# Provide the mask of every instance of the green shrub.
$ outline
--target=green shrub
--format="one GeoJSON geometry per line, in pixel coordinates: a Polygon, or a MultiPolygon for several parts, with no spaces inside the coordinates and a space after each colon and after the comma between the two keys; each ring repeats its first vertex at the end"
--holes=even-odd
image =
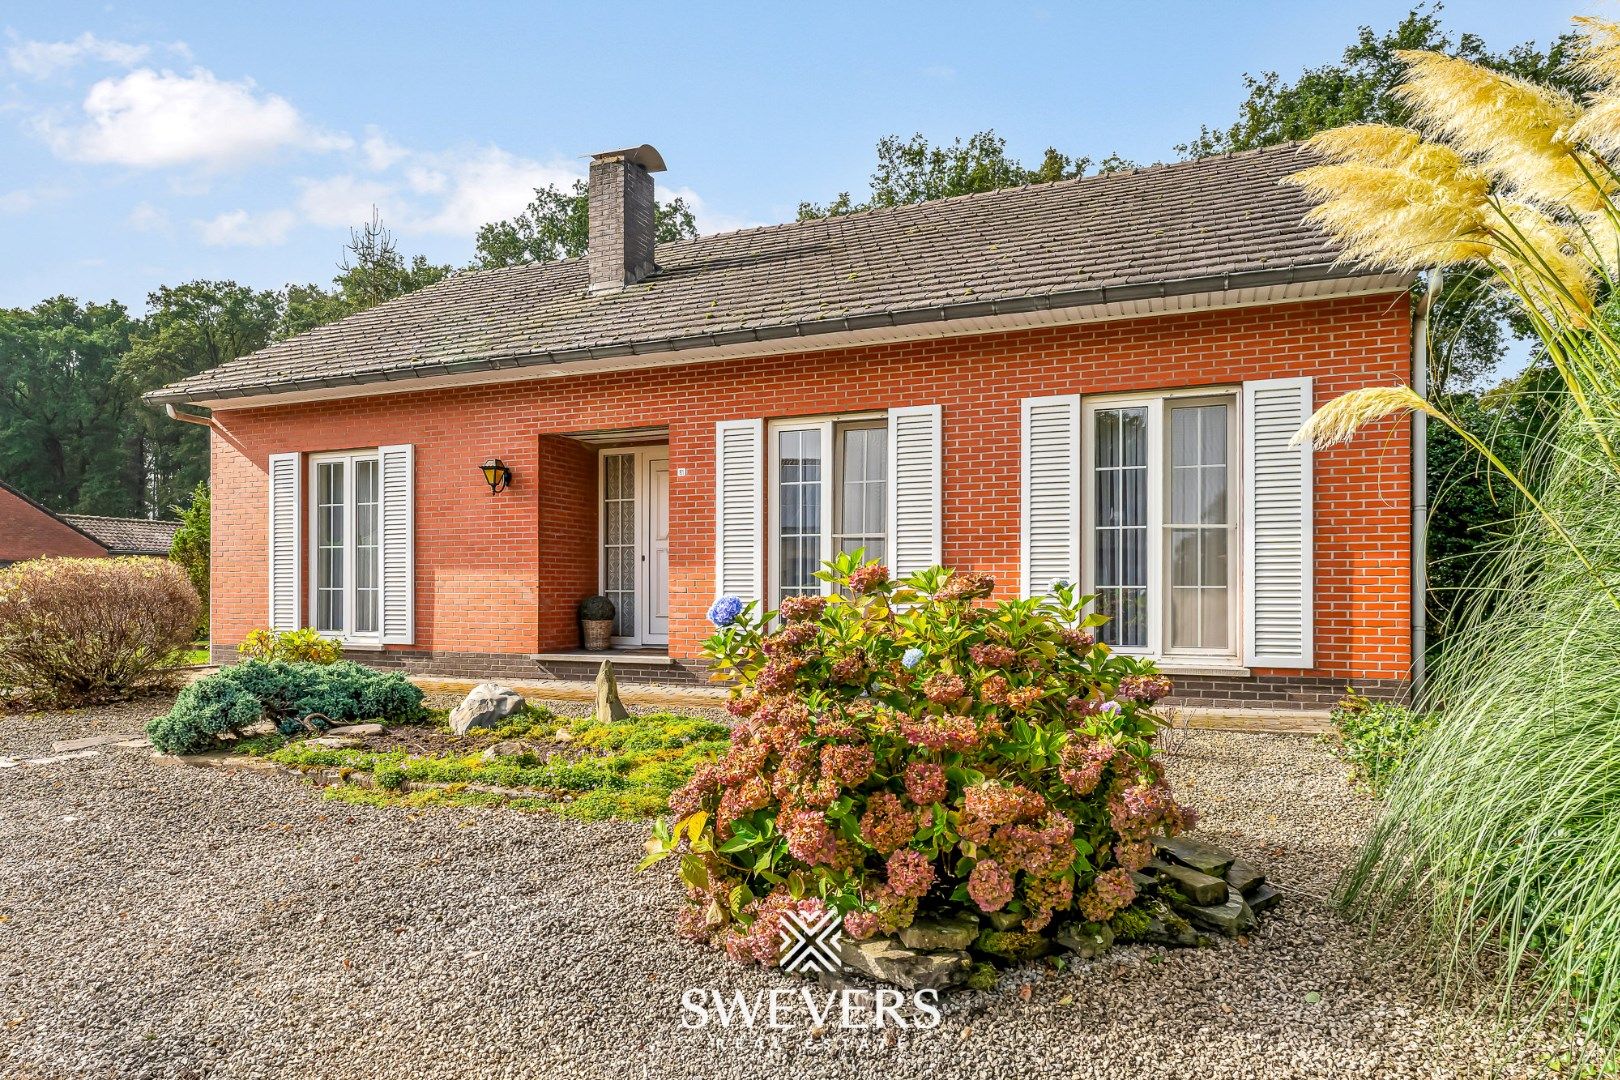
{"type": "Polygon", "coordinates": [[[183,688],[169,713],[149,721],[146,731],[154,746],[167,754],[195,753],[212,747],[222,734],[241,734],[243,729],[262,720],[271,720],[284,735],[303,732],[306,717],[317,727],[338,723],[377,719],[401,722],[418,719],[422,714],[422,692],[401,674],[376,671],[351,662],[324,664],[250,660],[231,666],[183,688]]]}
{"type": "Polygon", "coordinates": [[[1373,792],[1382,795],[1406,763],[1414,758],[1434,725],[1434,714],[1418,712],[1392,702],[1375,702],[1353,692],[1347,692],[1331,712],[1331,720],[1337,733],[1336,752],[1353,767],[1353,779],[1366,784],[1373,792]]]}
{"type": "Polygon", "coordinates": [[[579,618],[584,621],[604,621],[614,619],[616,614],[615,605],[605,596],[596,595],[588,597],[580,601],[578,608],[579,618]]]}
{"type": "Polygon", "coordinates": [[[698,771],[669,801],[677,820],[656,826],[643,867],[678,852],[689,905],[677,925],[685,936],[721,945],[735,957],[774,965],[781,914],[842,913],[844,932],[858,938],[907,927],[918,914],[1008,913],[1028,935],[1046,931],[1058,916],[1103,923],[1135,899],[1132,875],[1152,858],[1151,838],[1190,827],[1192,815],[1174,801],[1152,752],[1156,724],[1149,707],[1171,688],[1149,663],[1113,654],[1088,631],[1103,621],[1066,585],[1051,598],[987,602],[994,584],[982,575],[932,568],[896,584],[881,565],[860,563],[860,553],[841,556],[819,575],[835,587],[834,595],[788,598],[779,612],[760,618],[734,598],[722,597],[710,611],[719,632],[705,644],[711,661],[738,680],[727,708],[739,718],[726,756],[698,771]]]}
{"type": "Polygon", "coordinates": [[[183,570],[167,560],[147,558],[53,559],[23,561],[0,571],[0,684],[24,688],[43,698],[84,703],[121,699],[166,681],[194,635],[202,604],[183,570]]]}
{"type": "Polygon", "coordinates": [[[325,664],[335,663],[341,658],[341,645],[338,641],[321,636],[318,631],[308,628],[286,631],[275,631],[261,628],[250,631],[237,648],[238,655],[244,659],[325,664]]]}
{"type": "Polygon", "coordinates": [[[209,634],[208,618],[210,579],[211,526],[210,521],[210,494],[206,483],[199,483],[192,493],[190,504],[185,507],[176,506],[172,508],[179,517],[180,524],[171,541],[169,559],[185,570],[200,599],[201,609],[199,633],[204,640],[209,634]]]}

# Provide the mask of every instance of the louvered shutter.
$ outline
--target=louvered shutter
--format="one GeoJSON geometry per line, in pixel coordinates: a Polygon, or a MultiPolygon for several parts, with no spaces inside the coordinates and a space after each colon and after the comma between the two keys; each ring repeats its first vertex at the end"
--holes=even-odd
{"type": "Polygon", "coordinates": [[[378,451],[380,480],[380,593],[382,642],[386,644],[414,644],[414,449],[412,444],[381,446],[378,451]]]}
{"type": "Polygon", "coordinates": [[[1081,411],[1079,394],[1024,399],[1021,409],[1021,563],[1023,595],[1027,597],[1045,595],[1060,581],[1076,586],[1080,580],[1080,494],[1081,411]]]}
{"type": "Polygon", "coordinates": [[[1312,451],[1308,445],[1294,446],[1290,441],[1314,409],[1311,378],[1253,381],[1244,384],[1242,398],[1245,491],[1244,498],[1244,588],[1246,596],[1245,665],[1260,667],[1307,668],[1313,666],[1314,598],[1312,451]]]}
{"type": "Polygon", "coordinates": [[[299,453],[271,454],[268,459],[268,578],[269,582],[268,625],[273,630],[296,630],[300,626],[301,509],[301,457],[299,453]]]}
{"type": "Polygon", "coordinates": [[[763,548],[764,420],[755,419],[717,422],[716,469],[716,594],[731,595],[745,601],[762,601],[764,568],[763,548]]]}
{"type": "Polygon", "coordinates": [[[890,409],[888,429],[888,527],[890,572],[899,579],[942,562],[942,415],[939,405],[890,409]]]}

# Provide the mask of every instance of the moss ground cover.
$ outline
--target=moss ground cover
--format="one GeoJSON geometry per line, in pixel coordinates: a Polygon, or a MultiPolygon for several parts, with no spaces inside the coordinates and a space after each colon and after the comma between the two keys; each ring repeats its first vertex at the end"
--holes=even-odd
{"type": "Polygon", "coordinates": [[[602,723],[592,718],[564,718],[533,704],[500,729],[474,731],[460,738],[450,733],[442,713],[432,714],[426,723],[385,726],[383,733],[354,748],[337,748],[271,734],[241,741],[239,749],[299,770],[334,769],[370,774],[370,786],[336,785],[327,789],[329,798],[374,805],[427,806],[502,806],[522,810],[549,809],[580,820],[650,817],[665,810],[670,793],[686,782],[696,767],[726,750],[728,730],[724,725],[693,717],[667,714],[637,716],[618,723],[602,723]]]}

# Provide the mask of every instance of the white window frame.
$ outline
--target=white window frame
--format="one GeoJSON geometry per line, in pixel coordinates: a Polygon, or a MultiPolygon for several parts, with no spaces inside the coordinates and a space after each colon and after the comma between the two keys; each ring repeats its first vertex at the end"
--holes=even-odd
{"type": "Polygon", "coordinates": [[[1147,587],[1148,620],[1146,645],[1138,648],[1113,647],[1117,653],[1167,662],[1170,666],[1240,669],[1243,652],[1243,607],[1242,514],[1244,483],[1241,464],[1242,424],[1239,388],[1220,386],[1155,392],[1150,394],[1085,394],[1081,401],[1081,526],[1082,594],[1096,593],[1096,518],[1095,433],[1097,412],[1128,408],[1145,408],[1147,417],[1147,587]],[[1170,496],[1168,411],[1171,405],[1226,403],[1229,407],[1229,513],[1230,545],[1228,553],[1229,648],[1224,650],[1168,649],[1170,606],[1166,513],[1170,496]]]}
{"type": "MultiPolygon", "coordinates": [[[[765,427],[767,444],[765,487],[767,505],[768,553],[766,598],[771,610],[779,607],[781,599],[779,571],[781,567],[780,501],[778,497],[780,461],[780,433],[792,430],[816,430],[820,432],[823,451],[821,478],[821,529],[818,565],[833,559],[835,513],[840,463],[833,438],[839,425],[855,423],[888,425],[888,414],[881,412],[856,413],[770,420],[765,427]]],[[[829,582],[819,582],[822,595],[830,594],[832,587],[829,582]]],[[[885,520],[885,528],[889,529],[893,524],[885,520]]],[[[893,483],[891,475],[886,482],[893,483]]]]}
{"type": "Polygon", "coordinates": [[[649,554],[651,550],[650,463],[658,459],[668,462],[670,454],[668,443],[616,447],[605,447],[599,450],[597,466],[597,496],[598,534],[597,538],[598,592],[605,595],[607,587],[606,542],[606,467],[609,456],[627,456],[632,458],[634,558],[634,594],[637,608],[631,634],[611,636],[611,643],[618,646],[668,645],[667,635],[660,637],[649,632],[650,619],[649,554]]]}
{"type": "Polygon", "coordinates": [[[342,599],[342,629],[321,629],[320,633],[344,643],[381,646],[383,632],[382,551],[382,490],[381,463],[378,448],[361,450],[309,454],[307,464],[307,502],[309,579],[308,592],[308,626],[315,627],[318,620],[320,583],[318,510],[319,502],[318,471],[321,464],[344,462],[343,496],[344,562],[344,581],[342,599]],[[364,461],[374,462],[378,471],[378,597],[377,628],[373,633],[356,633],[351,629],[356,608],[357,581],[355,551],[356,532],[355,464],[364,461]]]}

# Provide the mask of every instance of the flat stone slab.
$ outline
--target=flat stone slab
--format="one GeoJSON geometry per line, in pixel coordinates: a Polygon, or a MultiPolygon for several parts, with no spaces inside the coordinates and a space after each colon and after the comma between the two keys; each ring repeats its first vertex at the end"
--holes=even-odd
{"type": "Polygon", "coordinates": [[[14,768],[22,766],[43,766],[62,762],[99,756],[100,750],[89,748],[57,754],[28,758],[20,758],[0,757],[0,768],[14,768]]]}
{"type": "Polygon", "coordinates": [[[1176,862],[1213,877],[1222,878],[1235,860],[1234,856],[1204,841],[1185,836],[1158,838],[1153,841],[1155,847],[1161,854],[1176,862]]]}
{"type": "Polygon", "coordinates": [[[1236,859],[1228,870],[1225,876],[1226,883],[1247,897],[1266,881],[1265,875],[1255,867],[1241,859],[1236,859]]]}
{"type": "Polygon", "coordinates": [[[966,952],[922,952],[906,948],[889,939],[880,939],[858,942],[846,938],[842,940],[840,949],[842,962],[846,967],[878,981],[911,990],[926,989],[942,989],[957,984],[967,977],[971,962],[966,952]]]}
{"type": "Polygon", "coordinates": [[[134,738],[112,744],[113,747],[119,749],[141,749],[150,748],[152,744],[149,738],[143,737],[138,738],[134,738]]]}
{"type": "Polygon", "coordinates": [[[373,736],[382,734],[385,726],[377,722],[353,725],[335,726],[328,729],[325,735],[336,737],[354,737],[373,736]]]}
{"type": "Polygon", "coordinates": [[[899,931],[898,936],[902,945],[912,949],[964,951],[972,944],[981,929],[977,924],[967,919],[939,919],[921,918],[899,931]]]}
{"type": "Polygon", "coordinates": [[[1234,889],[1229,889],[1227,902],[1219,905],[1177,905],[1175,909],[1194,922],[1217,931],[1229,937],[1233,937],[1252,928],[1256,921],[1252,910],[1241,893],[1234,889]]]}
{"type": "Polygon", "coordinates": [[[1196,905],[1222,904],[1227,896],[1228,884],[1225,880],[1191,868],[1162,860],[1154,860],[1150,865],[1156,873],[1160,885],[1167,884],[1179,891],[1196,905]]]}
{"type": "Polygon", "coordinates": [[[52,744],[52,751],[57,753],[74,751],[116,744],[131,737],[127,734],[103,735],[71,740],[59,741],[52,744]]]}

